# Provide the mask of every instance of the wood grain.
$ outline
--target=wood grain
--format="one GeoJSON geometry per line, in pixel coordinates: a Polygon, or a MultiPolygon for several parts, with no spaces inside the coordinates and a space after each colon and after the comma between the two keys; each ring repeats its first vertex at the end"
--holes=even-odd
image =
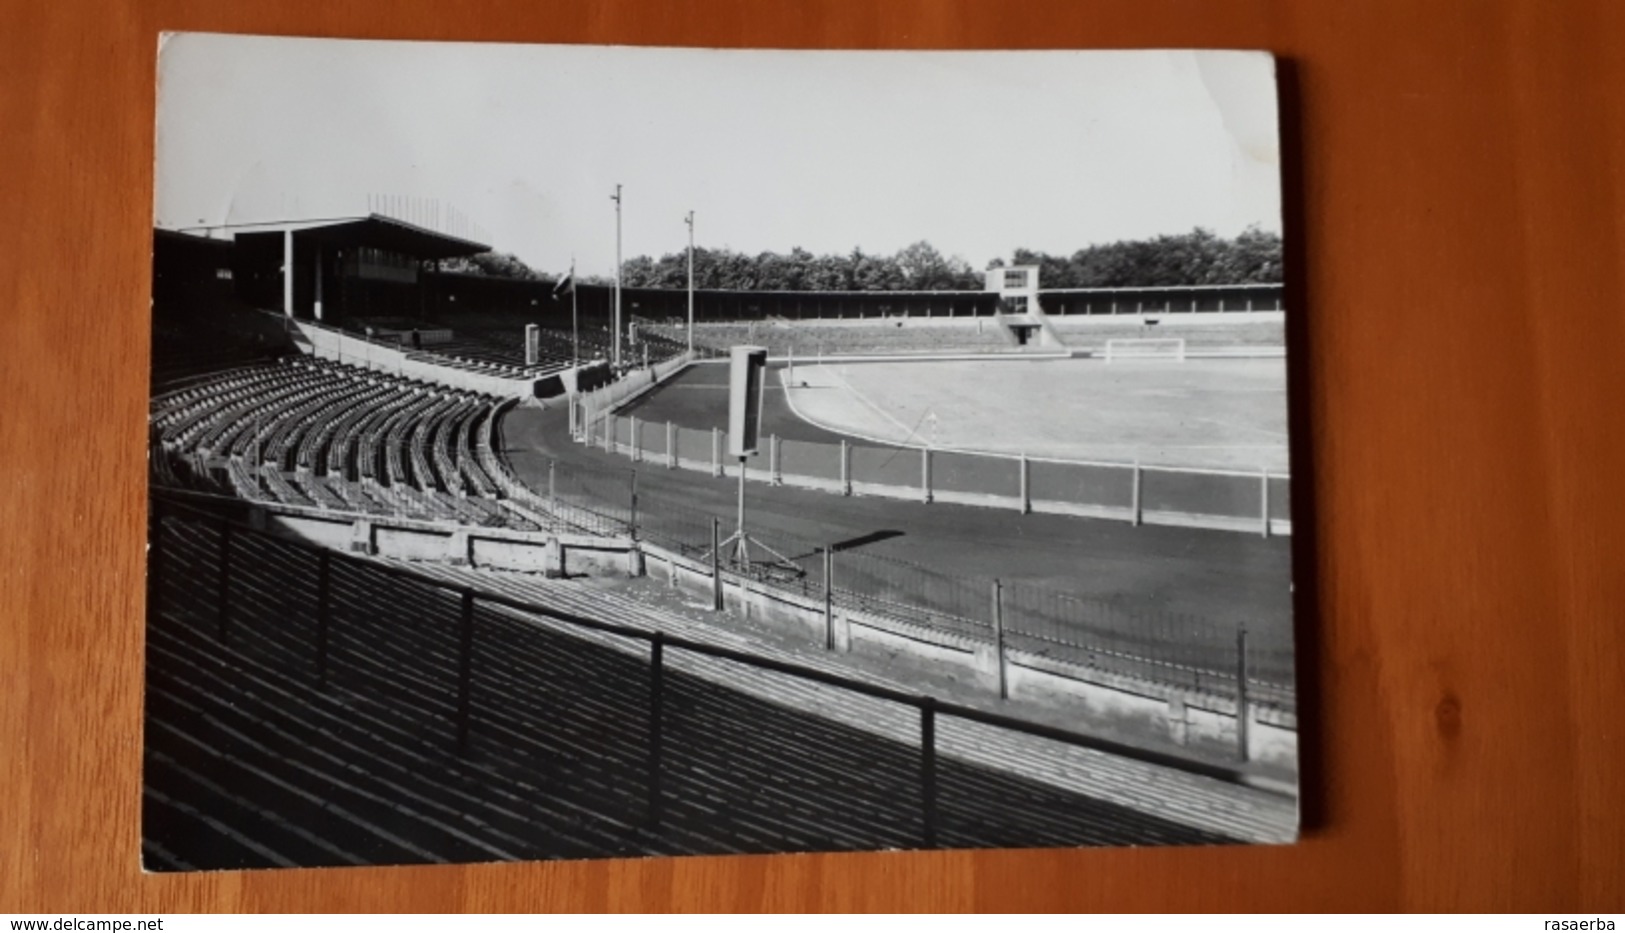
{"type": "Polygon", "coordinates": [[[1625,6],[1605,0],[1365,0],[1188,0],[825,2],[599,2],[568,6],[509,0],[224,4],[191,0],[4,0],[0,22],[0,526],[0,911],[365,910],[965,909],[1148,910],[1625,909],[1625,361],[1625,242],[1625,6]],[[1284,58],[1295,475],[1310,829],[1298,847],[755,857],[143,877],[138,868],[144,448],[154,57],[160,29],[444,39],[849,48],[1234,47],[1270,49],[1284,58]]]}

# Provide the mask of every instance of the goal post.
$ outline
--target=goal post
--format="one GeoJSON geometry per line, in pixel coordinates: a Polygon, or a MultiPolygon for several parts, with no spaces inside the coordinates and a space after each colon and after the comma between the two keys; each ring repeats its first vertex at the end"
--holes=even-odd
{"type": "Polygon", "coordinates": [[[1119,338],[1106,340],[1104,351],[1104,359],[1108,362],[1124,360],[1168,360],[1182,362],[1186,359],[1185,339],[1181,338],[1119,338]]]}

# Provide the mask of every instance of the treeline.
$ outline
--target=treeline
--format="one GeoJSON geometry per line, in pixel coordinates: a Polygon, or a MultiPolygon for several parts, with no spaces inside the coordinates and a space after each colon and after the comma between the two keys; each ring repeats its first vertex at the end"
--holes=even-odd
{"type": "Polygon", "coordinates": [[[1022,249],[1014,251],[1012,265],[1038,265],[1040,288],[1081,288],[1276,283],[1283,282],[1281,235],[1251,228],[1230,240],[1199,227],[1190,233],[1092,246],[1063,257],[1022,249]]]}
{"type": "MultiPolygon", "coordinates": [[[[1222,238],[1200,227],[1188,233],[1090,246],[1067,256],[1017,248],[1008,265],[1039,265],[1041,288],[1072,288],[1259,283],[1282,282],[1282,247],[1280,235],[1250,228],[1234,238],[1222,238]]],[[[924,240],[889,255],[870,254],[856,248],[849,253],[816,255],[798,247],[785,254],[770,251],[752,255],[725,249],[694,249],[694,285],[698,289],[811,291],[982,290],[985,276],[960,256],[946,257],[924,240]]],[[[624,286],[681,289],[687,286],[687,253],[682,251],[659,257],[639,256],[625,260],[622,273],[624,286]]],[[[450,269],[504,277],[533,279],[542,277],[510,254],[487,253],[446,266],[450,269]]],[[[609,284],[610,277],[582,276],[584,284],[609,284]]],[[[993,259],[986,269],[1007,266],[1003,259],[993,259]]]]}
{"type": "Polygon", "coordinates": [[[501,278],[536,280],[544,277],[513,254],[492,251],[468,257],[459,257],[442,260],[441,267],[444,271],[458,273],[483,275],[501,278]]]}
{"type": "MultiPolygon", "coordinates": [[[[947,257],[923,240],[890,255],[872,254],[854,248],[850,253],[817,255],[798,247],[785,254],[770,251],[752,255],[730,250],[698,248],[694,252],[694,285],[699,289],[813,291],[961,290],[983,288],[983,275],[960,256],[947,257]]],[[[623,268],[623,284],[629,287],[684,288],[687,284],[687,252],[669,253],[656,260],[644,255],[628,259],[623,268]]]]}

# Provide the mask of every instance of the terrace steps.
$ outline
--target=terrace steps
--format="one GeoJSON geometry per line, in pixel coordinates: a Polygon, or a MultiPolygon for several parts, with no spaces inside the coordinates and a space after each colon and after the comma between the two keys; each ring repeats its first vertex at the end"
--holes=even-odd
{"type": "MultiPolygon", "coordinates": [[[[342,564],[333,573],[328,686],[314,683],[313,556],[286,543],[255,535],[234,536],[246,559],[233,562],[230,629],[220,638],[212,589],[187,583],[207,576],[217,546],[209,527],[171,518],[166,523],[163,611],[150,620],[146,849],[155,868],[178,862],[204,867],[566,857],[637,854],[908,847],[918,841],[918,748],[906,737],[911,710],[893,712],[895,739],[851,726],[846,718],[873,718],[877,711],[827,688],[752,680],[738,668],[709,670],[673,652],[666,675],[663,822],[645,826],[648,663],[644,654],[485,607],[476,614],[471,750],[455,753],[456,599],[444,591],[342,564]]],[[[952,846],[1207,842],[1233,839],[958,759],[939,760],[941,843],[952,846]]],[[[662,621],[649,608],[605,599],[582,585],[529,581],[555,601],[639,625],[662,621]]],[[[494,582],[477,573],[453,581],[494,582]]]]}

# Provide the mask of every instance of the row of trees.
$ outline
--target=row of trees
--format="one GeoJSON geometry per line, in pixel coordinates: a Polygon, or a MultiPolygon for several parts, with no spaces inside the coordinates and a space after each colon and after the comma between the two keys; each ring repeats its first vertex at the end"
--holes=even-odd
{"type": "Polygon", "coordinates": [[[513,254],[492,251],[468,257],[459,257],[443,260],[441,266],[444,271],[459,273],[483,275],[501,278],[536,280],[544,277],[513,254]]]}
{"type": "MultiPolygon", "coordinates": [[[[981,289],[983,276],[961,257],[944,257],[927,242],[921,241],[890,255],[871,254],[855,248],[850,253],[817,255],[798,247],[785,254],[768,251],[753,255],[730,250],[696,248],[694,252],[694,287],[708,289],[810,291],[856,291],[981,289]]],[[[684,288],[687,283],[687,251],[664,255],[657,260],[644,255],[627,260],[623,268],[623,284],[630,287],[684,288]]]]}
{"type": "MultiPolygon", "coordinates": [[[[1067,256],[1015,249],[1010,265],[1039,265],[1041,288],[1071,288],[1258,283],[1282,282],[1282,247],[1280,235],[1251,227],[1234,238],[1223,238],[1199,227],[1188,233],[1090,246],[1067,256]]],[[[798,247],[785,254],[768,251],[754,255],[723,249],[694,249],[694,285],[702,289],[812,291],[981,290],[985,277],[960,256],[945,257],[927,241],[919,241],[891,255],[869,254],[857,248],[846,254],[816,255],[798,247]]],[[[625,287],[684,288],[687,283],[687,251],[653,257],[635,256],[623,264],[622,280],[625,287]]],[[[489,253],[459,261],[448,269],[503,277],[533,279],[542,277],[510,254],[489,253]]],[[[587,284],[607,284],[613,280],[604,277],[581,277],[587,284]]],[[[1002,259],[994,259],[985,266],[990,269],[1007,265],[1002,259]]]]}
{"type": "Polygon", "coordinates": [[[1039,284],[1045,288],[1070,288],[1280,283],[1283,279],[1281,235],[1251,227],[1233,239],[1222,238],[1200,227],[1189,233],[1091,246],[1064,257],[1023,249],[1014,251],[1012,265],[1039,265],[1039,284]]]}

